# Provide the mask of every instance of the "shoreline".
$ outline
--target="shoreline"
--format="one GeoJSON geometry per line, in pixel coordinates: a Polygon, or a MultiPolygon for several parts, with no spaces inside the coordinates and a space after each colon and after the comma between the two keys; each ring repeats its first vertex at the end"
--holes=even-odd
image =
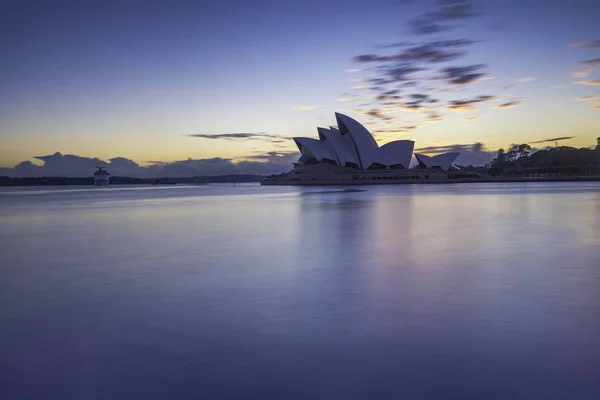
{"type": "Polygon", "coordinates": [[[450,179],[408,180],[402,181],[387,181],[383,180],[371,181],[355,181],[351,180],[345,181],[286,181],[284,180],[262,181],[260,185],[269,186],[344,186],[389,185],[408,185],[431,184],[446,184],[469,183],[521,183],[544,182],[600,182],[600,176],[570,176],[566,177],[562,176],[546,177],[506,177],[501,177],[466,178],[450,179]]]}
{"type": "MultiPolygon", "coordinates": [[[[522,183],[545,182],[600,182],[600,176],[562,176],[540,177],[516,177],[502,176],[500,177],[464,178],[446,179],[410,180],[404,180],[400,181],[396,180],[355,181],[351,180],[341,181],[326,181],[326,180],[314,181],[261,180],[257,177],[254,179],[237,181],[229,179],[220,179],[201,181],[197,181],[178,178],[165,179],[166,182],[155,183],[149,180],[141,179],[136,182],[126,181],[110,183],[110,186],[156,186],[175,185],[179,184],[186,185],[204,185],[212,183],[258,183],[264,186],[356,186],[389,185],[410,185],[429,184],[486,183],[522,183]]],[[[94,186],[94,184],[86,182],[69,181],[62,183],[40,182],[21,182],[13,184],[0,184],[0,187],[25,187],[86,186],[94,186]]]]}

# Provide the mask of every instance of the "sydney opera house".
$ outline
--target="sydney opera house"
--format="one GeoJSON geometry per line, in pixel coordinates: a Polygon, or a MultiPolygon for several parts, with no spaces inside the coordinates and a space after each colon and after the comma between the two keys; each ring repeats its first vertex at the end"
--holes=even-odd
{"type": "Polygon", "coordinates": [[[380,146],[369,131],[357,121],[343,114],[335,113],[337,127],[318,128],[318,138],[299,137],[293,138],[301,154],[290,173],[265,180],[263,184],[300,184],[362,184],[385,183],[409,183],[448,180],[448,171],[456,168],[453,163],[460,153],[446,153],[431,157],[423,154],[414,154],[418,164],[413,168],[410,167],[415,141],[407,140],[395,140],[380,146]]]}

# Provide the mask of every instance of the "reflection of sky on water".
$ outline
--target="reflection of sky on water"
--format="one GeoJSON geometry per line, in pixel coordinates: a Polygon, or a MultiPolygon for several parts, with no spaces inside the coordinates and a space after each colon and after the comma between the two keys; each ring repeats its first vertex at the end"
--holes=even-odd
{"type": "Polygon", "coordinates": [[[0,367],[10,393],[24,393],[33,398],[103,393],[112,398],[160,398],[176,390],[207,398],[261,397],[310,398],[317,396],[360,398],[376,393],[411,398],[513,398],[518,395],[596,398],[600,391],[596,377],[600,354],[600,299],[599,290],[600,196],[597,184],[372,186],[353,190],[336,188],[182,187],[165,190],[132,191],[53,193],[0,195],[0,264],[0,351],[5,361],[0,367]]]}

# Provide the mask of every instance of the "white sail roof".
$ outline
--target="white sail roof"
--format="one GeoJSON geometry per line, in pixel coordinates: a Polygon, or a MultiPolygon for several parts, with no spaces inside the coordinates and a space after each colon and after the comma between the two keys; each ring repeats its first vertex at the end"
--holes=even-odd
{"type": "Polygon", "coordinates": [[[423,164],[425,167],[430,168],[438,167],[445,171],[452,167],[453,163],[459,155],[461,153],[454,152],[450,153],[445,153],[441,154],[431,157],[426,155],[420,154],[415,153],[415,156],[419,162],[423,164]]]}
{"type": "Polygon", "coordinates": [[[327,159],[335,162],[336,158],[330,151],[327,146],[323,142],[316,139],[304,137],[296,137],[292,139],[294,140],[298,148],[302,154],[314,157],[318,161],[322,161],[323,159],[327,159]]]}
{"type": "Polygon", "coordinates": [[[350,138],[353,145],[361,168],[368,169],[375,161],[376,163],[379,148],[377,143],[370,132],[365,127],[355,120],[345,115],[339,113],[335,113],[338,128],[342,136],[347,136],[350,138]]]}
{"type": "MultiPolygon", "coordinates": [[[[293,138],[303,156],[300,161],[314,158],[318,161],[326,160],[341,166],[354,166],[364,169],[368,169],[374,164],[379,164],[385,166],[401,166],[405,168],[409,168],[414,148],[414,140],[399,140],[393,141],[379,147],[377,143],[369,131],[357,121],[343,114],[335,113],[338,127],[318,128],[319,140],[313,138],[303,137],[293,138]]],[[[453,152],[437,155],[433,157],[422,154],[415,154],[419,163],[427,168],[440,168],[445,171],[453,167],[453,163],[460,154],[453,152]]]]}
{"type": "Polygon", "coordinates": [[[337,165],[344,166],[348,163],[353,163],[358,165],[358,160],[352,149],[351,144],[341,136],[340,132],[336,129],[318,128],[319,137],[336,157],[337,165]]]}
{"type": "Polygon", "coordinates": [[[408,170],[414,147],[414,141],[408,140],[396,140],[382,145],[379,149],[378,160],[377,162],[383,165],[390,166],[395,165],[399,165],[408,170]]]}

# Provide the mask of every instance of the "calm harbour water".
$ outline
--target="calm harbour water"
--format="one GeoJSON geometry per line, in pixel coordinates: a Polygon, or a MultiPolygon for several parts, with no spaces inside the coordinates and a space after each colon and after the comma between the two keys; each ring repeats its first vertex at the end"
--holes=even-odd
{"type": "Polygon", "coordinates": [[[533,183],[529,184],[492,184],[377,186],[356,188],[300,188],[216,185],[121,188],[3,188],[0,192],[0,399],[242,399],[600,399],[600,183],[533,183]]]}

